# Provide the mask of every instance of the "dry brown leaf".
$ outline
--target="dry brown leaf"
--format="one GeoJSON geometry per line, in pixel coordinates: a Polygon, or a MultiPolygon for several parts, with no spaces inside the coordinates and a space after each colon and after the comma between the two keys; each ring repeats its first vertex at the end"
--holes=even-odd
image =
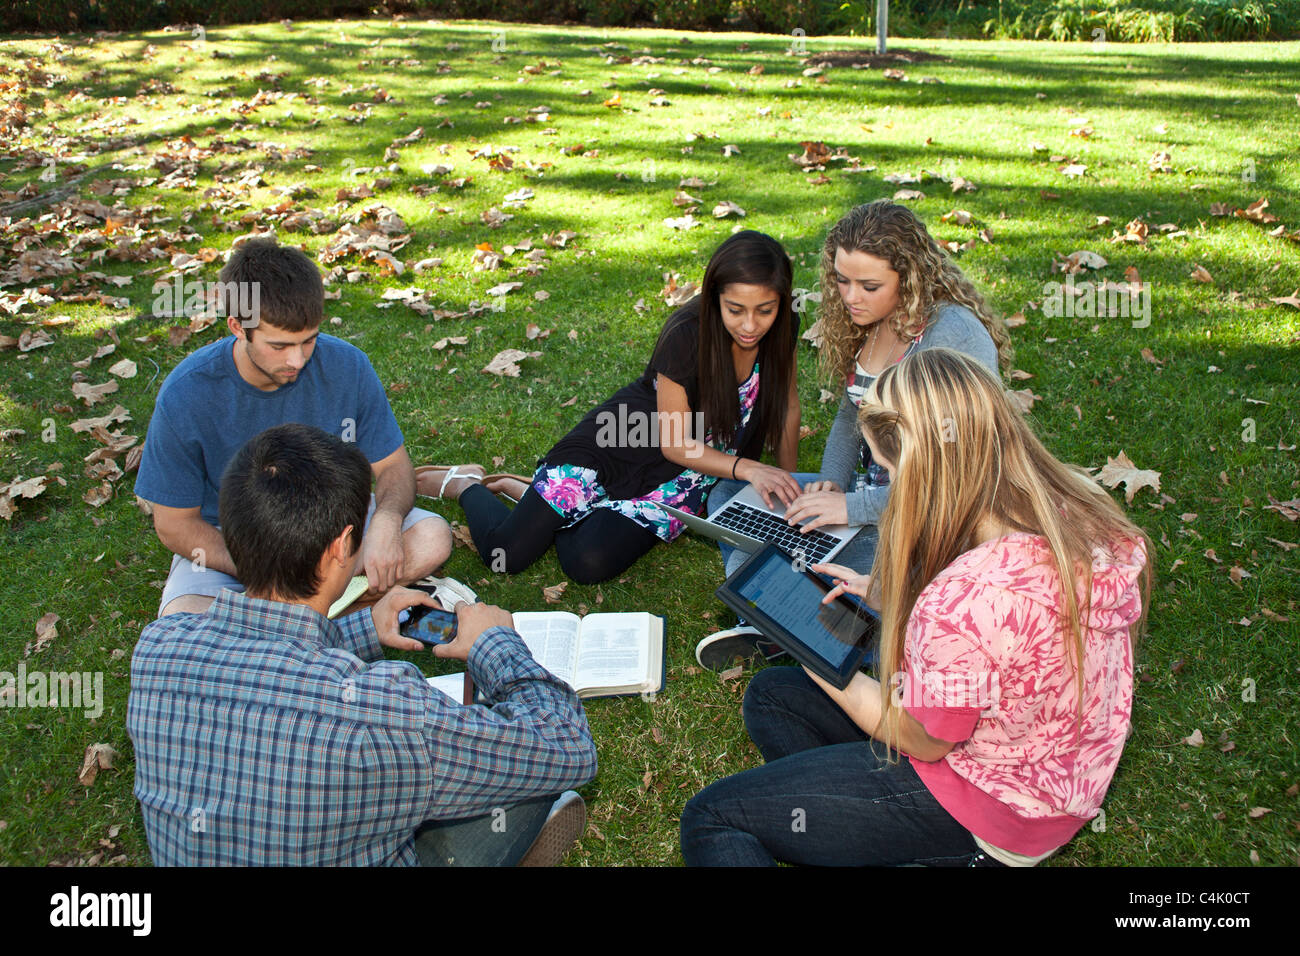
{"type": "Polygon", "coordinates": [[[47,612],[35,624],[35,640],[24,647],[24,657],[44,651],[58,636],[57,625],[60,619],[59,615],[53,612],[47,612]]]}
{"type": "Polygon", "coordinates": [[[95,405],[107,395],[116,392],[120,386],[116,379],[111,379],[99,385],[91,385],[81,382],[73,383],[72,390],[74,396],[81,399],[87,407],[95,405]]]}
{"type": "Polygon", "coordinates": [[[1247,812],[1250,819],[1258,819],[1269,813],[1273,812],[1271,808],[1257,806],[1252,808],[1247,812]]]}
{"type": "Polygon", "coordinates": [[[497,353],[487,366],[482,369],[483,372],[502,376],[516,377],[520,375],[521,370],[517,362],[530,358],[541,357],[541,351],[527,352],[517,349],[506,349],[497,353]]]}
{"type": "Polygon", "coordinates": [[[1203,735],[1199,729],[1195,729],[1188,737],[1182,739],[1182,743],[1195,747],[1201,747],[1204,743],[1203,735]]]}
{"type": "Polygon", "coordinates": [[[74,433],[89,432],[97,428],[106,428],[113,424],[132,420],[131,414],[120,404],[114,407],[107,415],[101,417],[81,419],[73,422],[70,427],[74,433]]]}
{"type": "Polygon", "coordinates": [[[1207,284],[1213,284],[1213,279],[1210,273],[1199,264],[1196,264],[1190,275],[1196,281],[1207,284]]]}
{"type": "Polygon", "coordinates": [[[7,499],[24,498],[33,498],[43,493],[50,479],[48,475],[41,475],[19,481],[15,481],[5,486],[3,490],[7,492],[7,499]]]}
{"type": "Polygon", "coordinates": [[[552,604],[560,602],[563,594],[567,587],[569,582],[561,582],[559,584],[543,588],[543,595],[546,602],[552,604]]]}
{"type": "Polygon", "coordinates": [[[1029,413],[1036,401],[1041,400],[1042,396],[1034,394],[1030,388],[1016,390],[1007,390],[1007,397],[1024,413],[1029,413]]]}
{"type": "Polygon", "coordinates": [[[109,481],[104,481],[99,485],[93,487],[87,491],[83,498],[85,502],[93,507],[97,508],[111,500],[113,493],[113,487],[109,481]]]}
{"type": "Polygon", "coordinates": [[[1116,458],[1108,457],[1106,465],[1101,469],[1098,479],[1104,487],[1113,488],[1122,483],[1125,487],[1125,502],[1131,504],[1135,493],[1144,487],[1150,487],[1155,493],[1160,491],[1160,472],[1138,469],[1122,450],[1116,458]]]}
{"type": "Polygon", "coordinates": [[[118,755],[114,748],[106,743],[96,743],[88,746],[85,751],[82,767],[78,775],[78,782],[85,786],[93,785],[100,769],[112,769],[113,761],[118,755]]]}
{"type": "Polygon", "coordinates": [[[137,373],[137,367],[135,362],[125,358],[109,367],[109,373],[123,379],[129,379],[134,377],[137,373]]]}
{"type": "Polygon", "coordinates": [[[17,344],[20,352],[29,352],[35,349],[52,345],[55,339],[42,329],[29,329],[21,332],[17,344]]]}
{"type": "Polygon", "coordinates": [[[468,548],[477,554],[478,552],[471,535],[470,531],[467,526],[458,523],[452,525],[451,529],[454,541],[468,548]]]}
{"type": "Polygon", "coordinates": [[[1270,493],[1269,498],[1270,504],[1263,506],[1263,510],[1273,510],[1286,519],[1293,522],[1300,518],[1300,498],[1292,499],[1288,501],[1278,502],[1270,493]]]}

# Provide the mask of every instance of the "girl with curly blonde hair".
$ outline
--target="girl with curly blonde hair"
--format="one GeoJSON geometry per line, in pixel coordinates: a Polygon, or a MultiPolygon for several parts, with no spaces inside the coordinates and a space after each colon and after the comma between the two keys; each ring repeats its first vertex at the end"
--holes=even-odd
{"type": "Polygon", "coordinates": [[[842,563],[869,569],[875,549],[877,523],[889,496],[888,476],[862,440],[855,420],[863,395],[881,372],[916,352],[944,346],[971,356],[993,373],[1010,366],[1012,350],[1005,324],[928,232],[923,222],[909,209],[887,200],[878,200],[852,208],[829,232],[821,254],[820,365],[825,378],[844,389],[841,405],[826,443],[819,481],[809,483],[786,515],[794,522],[810,518],[805,529],[836,524],[865,527],[841,556],[842,563]]]}

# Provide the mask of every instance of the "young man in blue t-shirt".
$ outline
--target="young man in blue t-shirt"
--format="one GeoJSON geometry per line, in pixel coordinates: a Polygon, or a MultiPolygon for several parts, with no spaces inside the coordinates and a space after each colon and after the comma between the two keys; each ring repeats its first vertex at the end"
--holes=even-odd
{"type": "Polygon", "coordinates": [[[196,350],[171,372],[160,389],[142,455],[134,493],[153,504],[154,527],[161,542],[175,554],[160,605],[160,615],[203,612],[222,588],[243,590],[217,524],[220,478],[228,462],[247,440],[270,427],[286,423],[310,424],[357,446],[371,464],[375,485],[357,569],[367,576],[371,596],[427,576],[451,554],[451,534],[444,519],[414,507],[415,476],[404,442],[381,384],[363,351],[319,331],[323,316],[323,286],[318,269],[302,251],[259,238],[238,245],[220,274],[231,336],[196,350]]]}

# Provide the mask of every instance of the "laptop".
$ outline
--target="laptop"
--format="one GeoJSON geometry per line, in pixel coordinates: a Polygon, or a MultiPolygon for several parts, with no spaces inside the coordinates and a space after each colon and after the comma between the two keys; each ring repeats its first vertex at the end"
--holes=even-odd
{"type": "Polygon", "coordinates": [[[795,558],[801,557],[809,565],[831,560],[861,529],[844,525],[826,525],[805,534],[785,522],[785,506],[778,501],[776,508],[769,508],[751,484],[746,484],[743,489],[727,501],[725,505],[710,517],[698,516],[671,506],[660,504],[663,509],[698,534],[727,543],[746,553],[753,553],[769,542],[795,558]]]}

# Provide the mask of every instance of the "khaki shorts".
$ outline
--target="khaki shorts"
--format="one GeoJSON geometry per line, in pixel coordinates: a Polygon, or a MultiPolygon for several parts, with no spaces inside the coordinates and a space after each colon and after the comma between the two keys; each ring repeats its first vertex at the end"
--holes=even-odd
{"type": "MultiPolygon", "coordinates": [[[[239,592],[244,592],[244,587],[235,577],[220,571],[197,567],[196,562],[180,555],[174,555],[168,577],[165,584],[159,606],[159,614],[170,603],[177,598],[188,595],[216,597],[223,588],[239,592]]],[[[404,533],[417,523],[428,518],[439,516],[432,512],[413,507],[405,517],[401,529],[404,533]]],[[[375,500],[372,494],[366,517],[364,532],[368,527],[375,508],[375,500]]]]}

